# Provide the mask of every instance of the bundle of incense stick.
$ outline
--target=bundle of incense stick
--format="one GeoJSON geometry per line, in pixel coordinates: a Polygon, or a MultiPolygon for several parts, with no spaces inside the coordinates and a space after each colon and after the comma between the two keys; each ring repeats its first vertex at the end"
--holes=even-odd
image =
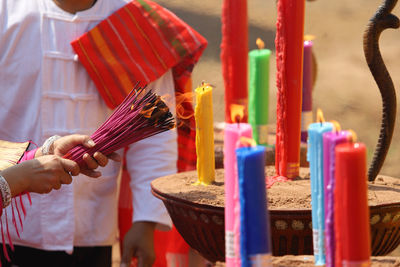
{"type": "Polygon", "coordinates": [[[81,145],[79,145],[70,150],[64,157],[75,161],[82,167],[87,167],[83,159],[83,155],[87,153],[92,156],[97,150],[107,156],[115,151],[128,145],[157,134],[166,131],[175,127],[174,118],[166,104],[162,101],[161,97],[150,90],[146,92],[145,87],[140,87],[137,85],[114,111],[111,115],[91,136],[96,145],[91,148],[87,148],[81,145]]]}

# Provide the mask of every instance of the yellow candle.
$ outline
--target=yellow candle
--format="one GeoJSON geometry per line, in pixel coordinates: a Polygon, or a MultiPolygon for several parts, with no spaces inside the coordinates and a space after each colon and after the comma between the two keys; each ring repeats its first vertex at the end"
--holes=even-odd
{"type": "Polygon", "coordinates": [[[213,116],[212,93],[212,88],[209,84],[203,83],[200,87],[196,88],[196,106],[195,110],[196,130],[196,144],[197,162],[198,184],[209,185],[215,180],[215,167],[214,144],[213,116]]]}

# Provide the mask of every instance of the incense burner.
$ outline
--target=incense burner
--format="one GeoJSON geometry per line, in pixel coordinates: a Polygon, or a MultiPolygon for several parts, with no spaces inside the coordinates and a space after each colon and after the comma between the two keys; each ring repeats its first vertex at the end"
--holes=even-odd
{"type": "MultiPolygon", "coordinates": [[[[217,169],[217,180],[212,187],[206,188],[197,187],[192,185],[198,179],[195,171],[176,174],[156,179],[152,184],[152,193],[163,201],[169,213],[176,228],[188,244],[199,252],[210,261],[224,261],[225,255],[224,203],[218,200],[217,195],[224,197],[223,169],[217,169]],[[176,184],[192,186],[190,193],[180,189],[174,189],[175,193],[171,193],[165,186],[172,187],[176,184]],[[207,198],[207,202],[202,202],[197,196],[207,198]]],[[[291,255],[313,255],[311,215],[311,208],[299,208],[297,209],[269,209],[271,232],[271,237],[274,256],[291,255]]],[[[373,256],[381,256],[386,255],[395,249],[400,243],[400,194],[397,202],[384,204],[370,205],[370,217],[372,248],[373,256]]],[[[303,172],[309,170],[306,168],[300,168],[303,172]]],[[[270,166],[265,168],[275,168],[270,166]]]]}
{"type": "MultiPolygon", "coordinates": [[[[189,245],[201,253],[204,257],[213,262],[218,261],[224,261],[225,255],[224,207],[193,202],[164,192],[153,182],[152,193],[163,201],[177,229],[189,245]]],[[[382,123],[377,147],[368,174],[368,181],[373,182],[379,174],[391,142],[394,127],[396,110],[396,97],[393,83],[384,63],[379,50],[379,39],[381,32],[388,28],[399,28],[399,19],[391,13],[398,0],[385,0],[369,23],[364,36],[364,50],[367,63],[381,93],[383,105],[382,123]]],[[[271,230],[271,236],[273,247],[273,254],[277,256],[291,254],[296,255],[313,254],[312,240],[311,209],[305,210],[270,210],[271,230]]],[[[370,218],[372,255],[377,256],[386,255],[395,249],[400,243],[400,201],[394,200],[390,203],[370,205],[370,218]]],[[[215,157],[221,161],[215,163],[217,167],[222,167],[223,155],[215,157]]],[[[267,156],[267,163],[272,164],[268,159],[274,158],[272,152],[267,156]]],[[[216,153],[222,153],[222,145],[216,150],[216,153]]],[[[162,177],[161,179],[168,179],[168,177],[162,177]]]]}

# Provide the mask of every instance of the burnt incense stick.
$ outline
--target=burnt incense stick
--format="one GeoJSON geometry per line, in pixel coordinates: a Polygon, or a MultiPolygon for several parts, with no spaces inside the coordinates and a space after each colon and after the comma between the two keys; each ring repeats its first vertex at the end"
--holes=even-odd
{"type": "Polygon", "coordinates": [[[175,127],[175,120],[168,107],[162,100],[160,96],[154,93],[150,90],[146,91],[146,87],[139,87],[137,84],[124,100],[114,111],[110,116],[91,136],[96,145],[91,148],[87,148],[82,145],[78,145],[71,150],[63,157],[77,162],[82,167],[87,167],[83,159],[83,155],[87,153],[92,156],[97,150],[107,156],[115,151],[128,145],[141,140],[166,131],[175,127]]]}

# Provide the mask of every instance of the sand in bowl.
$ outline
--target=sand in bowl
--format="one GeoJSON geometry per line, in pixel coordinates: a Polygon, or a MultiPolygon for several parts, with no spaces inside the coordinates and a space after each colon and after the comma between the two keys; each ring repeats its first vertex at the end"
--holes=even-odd
{"type": "MultiPolygon", "coordinates": [[[[152,183],[155,188],[166,194],[195,203],[208,205],[218,207],[224,207],[224,169],[217,169],[214,183],[208,186],[198,185],[193,185],[197,180],[197,172],[195,171],[176,174],[157,179],[152,183]]],[[[290,181],[284,182],[277,182],[272,187],[267,190],[268,202],[268,208],[275,210],[307,210],[311,209],[311,192],[309,174],[309,168],[300,168],[300,176],[290,181]]],[[[368,182],[368,200],[370,206],[400,202],[400,180],[396,178],[379,175],[374,182],[368,182]]],[[[271,176],[275,175],[275,167],[266,166],[266,175],[271,176]]]]}

